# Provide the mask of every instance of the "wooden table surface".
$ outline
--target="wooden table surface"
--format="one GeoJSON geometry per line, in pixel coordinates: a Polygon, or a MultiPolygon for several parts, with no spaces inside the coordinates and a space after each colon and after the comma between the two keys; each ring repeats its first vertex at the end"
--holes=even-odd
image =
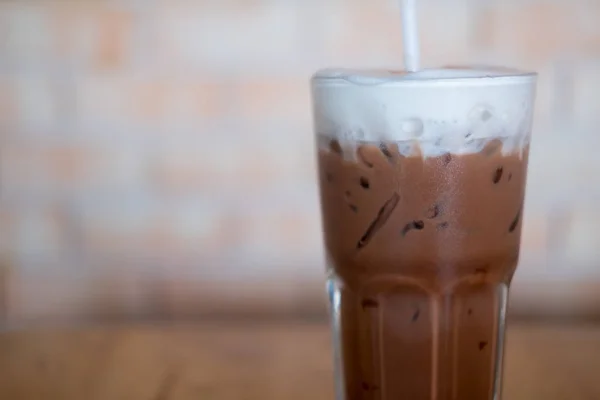
{"type": "MultiPolygon", "coordinates": [[[[206,400],[333,399],[332,369],[329,331],[325,324],[295,322],[254,324],[220,322],[189,325],[168,325],[91,328],[76,328],[69,330],[41,330],[33,332],[13,332],[0,334],[0,399],[35,400],[119,400],[206,400]]],[[[513,324],[508,335],[504,400],[600,400],[600,326],[570,326],[513,324]]]]}

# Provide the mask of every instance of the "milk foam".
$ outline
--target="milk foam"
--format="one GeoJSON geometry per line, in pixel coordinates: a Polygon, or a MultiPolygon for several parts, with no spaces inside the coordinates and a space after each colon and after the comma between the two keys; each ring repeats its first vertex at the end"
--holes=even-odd
{"type": "Polygon", "coordinates": [[[315,126],[318,135],[325,138],[336,139],[345,147],[352,146],[359,142],[399,142],[402,153],[409,154],[417,143],[425,156],[435,156],[450,152],[460,154],[480,151],[488,140],[499,139],[503,141],[503,152],[509,153],[520,150],[529,143],[536,76],[532,74],[503,68],[447,68],[417,71],[413,73],[397,71],[368,71],[337,69],[324,70],[317,73],[312,80],[315,126]]]}

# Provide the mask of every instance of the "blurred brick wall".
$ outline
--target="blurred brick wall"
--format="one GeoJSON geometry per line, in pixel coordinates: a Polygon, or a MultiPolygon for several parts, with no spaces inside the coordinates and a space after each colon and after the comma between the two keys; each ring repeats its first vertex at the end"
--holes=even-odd
{"type": "MultiPolygon", "coordinates": [[[[395,0],[195,0],[76,1],[0,1],[0,270],[9,314],[74,313],[108,309],[139,314],[192,308],[209,298],[214,309],[241,301],[265,305],[273,298],[284,309],[320,296],[323,267],[307,77],[323,66],[400,66],[402,51],[398,11],[395,0]]],[[[595,208],[600,198],[599,159],[600,138],[594,125],[600,121],[600,2],[592,0],[420,0],[424,64],[471,63],[502,64],[540,71],[540,78],[522,264],[515,286],[516,305],[538,301],[550,290],[538,290],[536,297],[527,296],[538,282],[600,282],[600,212],[595,208]]],[[[581,292],[573,285],[571,295],[581,292]]]]}

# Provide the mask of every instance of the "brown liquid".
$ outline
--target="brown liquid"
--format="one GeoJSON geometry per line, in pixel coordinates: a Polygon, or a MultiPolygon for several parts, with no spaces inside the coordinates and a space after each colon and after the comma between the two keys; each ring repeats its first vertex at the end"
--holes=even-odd
{"type": "Polygon", "coordinates": [[[358,147],[355,161],[347,160],[337,142],[319,153],[323,218],[327,253],[340,290],[340,338],[345,392],[347,400],[489,400],[498,389],[502,355],[503,325],[507,291],[518,260],[522,212],[528,151],[503,156],[500,141],[490,141],[480,153],[423,158],[419,155],[403,157],[394,144],[381,145],[365,144],[358,147]]]}

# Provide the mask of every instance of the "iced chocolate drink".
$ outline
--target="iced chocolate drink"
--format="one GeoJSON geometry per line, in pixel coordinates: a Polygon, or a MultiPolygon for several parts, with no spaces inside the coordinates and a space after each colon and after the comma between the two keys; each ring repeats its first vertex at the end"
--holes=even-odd
{"type": "Polygon", "coordinates": [[[446,69],[409,74],[350,71],[321,71],[312,80],[325,246],[328,258],[330,292],[336,352],[337,399],[354,400],[488,400],[499,398],[507,292],[518,260],[535,79],[536,75],[500,69],[477,70],[446,69]]]}

